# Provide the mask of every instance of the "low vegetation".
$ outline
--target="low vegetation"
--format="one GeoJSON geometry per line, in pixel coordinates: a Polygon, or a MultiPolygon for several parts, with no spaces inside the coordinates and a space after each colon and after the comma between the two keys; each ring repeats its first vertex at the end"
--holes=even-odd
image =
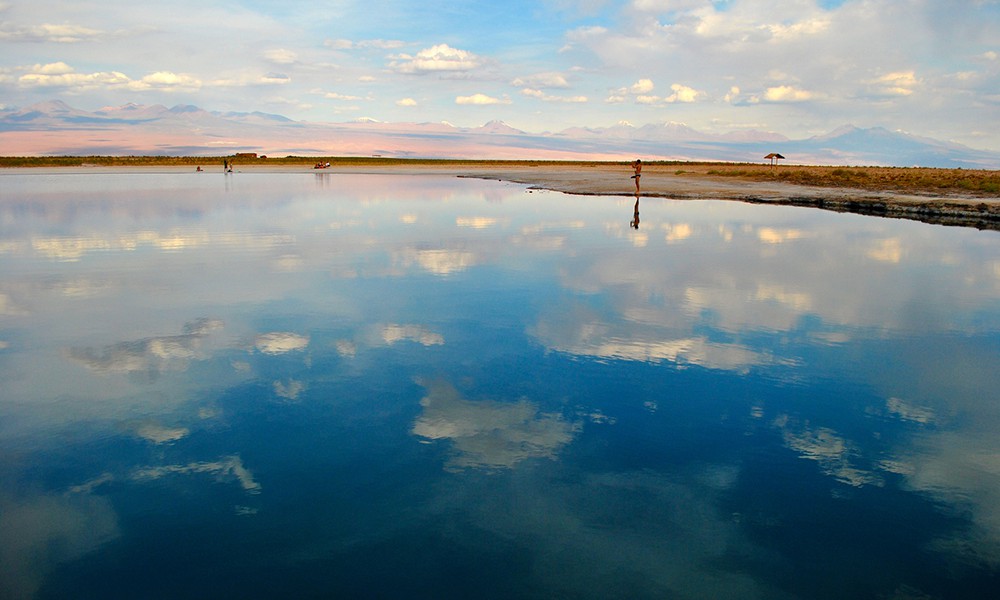
{"type": "Polygon", "coordinates": [[[846,187],[872,190],[938,194],[943,192],[962,193],[979,196],[995,196],[1000,193],[1000,171],[994,170],[874,167],[831,167],[784,165],[772,167],[765,165],[740,165],[736,166],[716,166],[704,170],[704,174],[709,176],[728,177],[758,181],[781,181],[795,184],[826,187],[846,187]]]}

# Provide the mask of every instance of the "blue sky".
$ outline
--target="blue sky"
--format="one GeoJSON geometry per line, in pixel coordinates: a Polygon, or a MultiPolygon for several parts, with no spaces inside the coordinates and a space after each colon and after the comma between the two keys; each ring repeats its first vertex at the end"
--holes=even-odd
{"type": "Polygon", "coordinates": [[[272,112],[298,120],[341,122],[365,117],[394,122],[447,122],[474,127],[496,118],[530,132],[555,131],[575,126],[606,127],[625,120],[637,125],[675,121],[711,133],[760,128],[799,138],[822,133],[848,123],[863,127],[879,126],[1000,151],[1000,0],[931,1],[927,0],[560,0],[488,2],[358,0],[206,3],[199,1],[0,1],[0,105],[10,108],[56,98],[87,110],[126,104],[194,104],[209,110],[272,112]]]}

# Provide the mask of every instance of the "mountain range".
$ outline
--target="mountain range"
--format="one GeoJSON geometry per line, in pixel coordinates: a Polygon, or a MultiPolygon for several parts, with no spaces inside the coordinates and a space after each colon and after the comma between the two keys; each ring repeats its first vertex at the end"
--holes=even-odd
{"type": "Polygon", "coordinates": [[[983,150],[878,127],[862,128],[846,125],[826,134],[795,140],[776,132],[747,130],[718,134],[701,132],[680,123],[670,122],[635,126],[626,122],[599,128],[574,127],[557,132],[532,133],[519,130],[501,121],[491,121],[480,127],[468,128],[445,123],[388,123],[366,118],[338,123],[296,121],[280,115],[257,112],[216,112],[189,105],[166,106],[129,104],[92,111],[77,109],[57,99],[25,107],[0,109],[0,154],[11,156],[78,155],[171,155],[218,156],[247,152],[276,156],[370,156],[430,158],[630,160],[637,156],[647,160],[758,162],[774,151],[793,164],[912,166],[1000,169],[1000,152],[983,150]]]}

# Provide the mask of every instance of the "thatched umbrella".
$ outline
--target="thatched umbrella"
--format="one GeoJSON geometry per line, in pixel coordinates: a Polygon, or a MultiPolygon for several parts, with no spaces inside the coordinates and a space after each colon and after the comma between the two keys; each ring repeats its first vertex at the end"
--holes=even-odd
{"type": "Polygon", "coordinates": [[[763,158],[771,160],[771,164],[772,168],[776,163],[775,161],[779,159],[784,159],[785,157],[778,153],[770,153],[763,158]]]}

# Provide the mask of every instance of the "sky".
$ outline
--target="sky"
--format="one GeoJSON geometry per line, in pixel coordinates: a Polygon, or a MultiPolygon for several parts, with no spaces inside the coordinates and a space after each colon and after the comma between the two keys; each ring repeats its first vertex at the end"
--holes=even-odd
{"type": "Polygon", "coordinates": [[[843,125],[879,127],[1000,151],[1000,0],[513,0],[482,2],[454,0],[329,0],[325,2],[234,0],[229,2],[116,0],[28,1],[0,0],[0,108],[17,108],[56,98],[85,111],[127,104],[191,104],[210,111],[265,112],[310,122],[342,122],[366,118],[394,122],[445,122],[471,128],[496,119],[528,132],[560,131],[570,127],[609,127],[624,120],[636,126],[675,121],[708,133],[759,129],[799,138],[823,134],[843,125]]]}

